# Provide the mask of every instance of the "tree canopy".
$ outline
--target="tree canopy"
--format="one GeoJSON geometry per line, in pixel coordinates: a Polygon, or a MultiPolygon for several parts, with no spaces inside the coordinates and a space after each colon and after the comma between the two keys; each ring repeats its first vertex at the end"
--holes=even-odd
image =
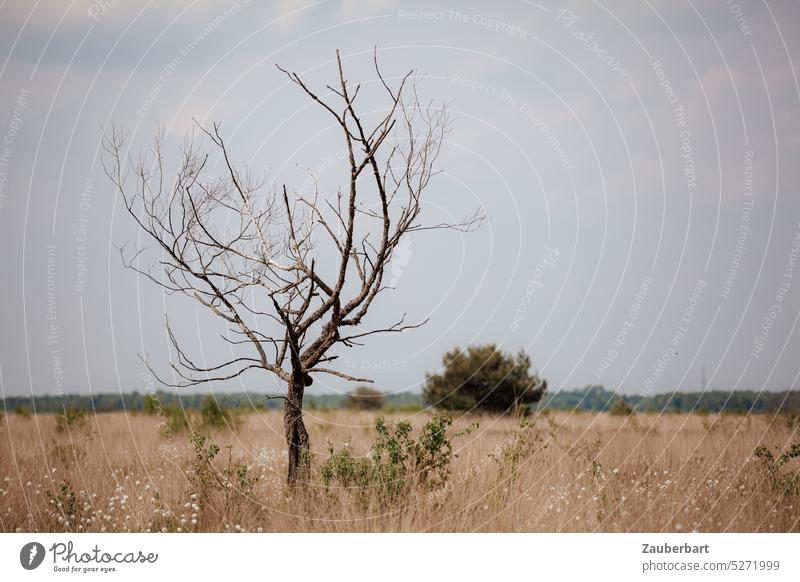
{"type": "Polygon", "coordinates": [[[516,354],[509,354],[499,351],[494,343],[477,346],[471,346],[464,350],[457,348],[447,352],[443,358],[444,369],[440,373],[427,376],[423,394],[425,400],[429,405],[452,410],[466,410],[479,409],[497,412],[509,412],[518,407],[538,402],[546,390],[547,382],[530,372],[531,362],[529,356],[521,351],[516,354]]]}

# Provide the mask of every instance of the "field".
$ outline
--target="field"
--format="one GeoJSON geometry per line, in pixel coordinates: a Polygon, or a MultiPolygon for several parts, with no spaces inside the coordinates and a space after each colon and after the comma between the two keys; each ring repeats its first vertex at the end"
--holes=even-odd
{"type": "MultiPolygon", "coordinates": [[[[641,531],[800,532],[800,474],[797,455],[778,456],[800,438],[797,417],[777,415],[615,414],[555,412],[520,421],[511,417],[480,415],[457,418],[449,433],[457,433],[477,422],[478,428],[452,439],[454,457],[439,481],[406,476],[400,488],[342,487],[336,479],[324,482],[322,469],[334,444],[340,466],[333,473],[352,470],[375,442],[375,412],[339,410],[305,414],[314,451],[310,485],[288,489],[281,413],[272,410],[241,414],[236,428],[202,428],[209,440],[191,442],[189,430],[163,435],[163,418],[143,413],[100,413],[64,422],[54,414],[7,414],[0,425],[0,528],[4,531],[305,531],[612,532],[641,531]],[[768,448],[757,456],[753,451],[761,444],[768,448]]],[[[407,418],[417,435],[432,413],[387,414],[387,423],[407,418]]]]}

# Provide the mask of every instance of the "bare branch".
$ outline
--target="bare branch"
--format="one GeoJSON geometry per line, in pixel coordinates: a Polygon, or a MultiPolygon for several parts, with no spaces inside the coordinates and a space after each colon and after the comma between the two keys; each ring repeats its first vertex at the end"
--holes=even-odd
{"type": "Polygon", "coordinates": [[[317,92],[297,74],[277,66],[301,92],[335,120],[341,132],[347,168],[338,190],[328,198],[322,196],[312,173],[313,195],[293,194],[286,186],[266,187],[247,167],[235,164],[218,122],[207,129],[195,121],[197,131],[185,139],[173,180],[165,179],[164,135],[162,131],[147,150],[134,153],[126,150],[127,135],[113,126],[104,139],[103,167],[133,220],[153,244],[131,249],[119,246],[124,264],[170,293],[184,293],[227,327],[221,337],[234,353],[223,364],[204,364],[190,357],[166,322],[175,362],[171,366],[181,380],[172,387],[233,378],[252,368],[269,371],[292,385],[311,383],[310,374],[320,372],[355,381],[369,381],[317,365],[336,359],[326,353],[337,344],[352,346],[372,335],[407,331],[425,323],[405,324],[405,315],[393,325],[363,330],[362,323],[377,296],[388,288],[382,280],[399,241],[413,232],[442,229],[470,232],[487,220],[481,208],[456,223],[423,224],[420,220],[424,195],[438,171],[436,162],[450,128],[447,107],[421,101],[413,71],[389,80],[379,68],[376,48],[373,56],[376,84],[353,84],[347,80],[342,56],[336,51],[337,81],[317,92]],[[375,87],[385,106],[363,116],[358,106],[375,87]]]}

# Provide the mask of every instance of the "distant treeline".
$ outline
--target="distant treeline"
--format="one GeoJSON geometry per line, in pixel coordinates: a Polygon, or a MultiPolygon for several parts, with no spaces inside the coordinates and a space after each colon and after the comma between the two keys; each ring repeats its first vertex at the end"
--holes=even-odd
{"type": "MultiPolygon", "coordinates": [[[[9,397],[4,399],[5,411],[12,413],[21,409],[30,412],[59,412],[65,409],[79,409],[102,412],[115,411],[142,411],[148,394],[133,392],[124,394],[107,394],[83,395],[71,394],[59,396],[9,397]]],[[[221,407],[240,409],[279,409],[283,407],[283,401],[277,394],[268,399],[265,394],[253,393],[216,394],[216,398],[221,407]]],[[[191,410],[199,409],[208,393],[192,393],[184,394],[158,391],[155,400],[158,406],[165,407],[174,405],[191,410]]],[[[303,407],[310,410],[317,409],[335,409],[344,407],[347,398],[347,394],[328,394],[316,395],[306,394],[303,407]]],[[[424,407],[421,395],[412,393],[387,394],[385,408],[390,410],[419,409],[424,407]]]]}
{"type": "MultiPolygon", "coordinates": [[[[730,392],[720,391],[709,391],[702,393],[676,392],[643,397],[639,395],[620,395],[596,385],[574,390],[546,393],[539,407],[558,410],[608,411],[618,399],[623,399],[637,412],[717,412],[756,413],[777,412],[800,413],[800,391],[760,392],[747,390],[730,392]]],[[[3,400],[6,412],[56,412],[68,408],[100,411],[138,411],[144,408],[146,394],[134,392],[126,394],[69,395],[60,396],[8,397],[3,400]]],[[[227,408],[250,409],[277,409],[283,407],[283,400],[279,398],[267,399],[266,395],[254,393],[217,394],[220,405],[227,408]]],[[[386,394],[384,409],[390,411],[414,411],[426,407],[422,395],[417,393],[386,394]]],[[[198,409],[206,395],[202,393],[180,394],[168,392],[157,392],[157,401],[163,406],[176,405],[188,409],[198,409]]],[[[345,407],[347,394],[306,394],[305,407],[310,410],[336,409],[345,407]]]]}
{"type": "Polygon", "coordinates": [[[623,399],[637,412],[719,412],[754,413],[783,412],[800,413],[800,391],[760,392],[749,390],[733,391],[679,392],[659,394],[650,396],[630,395],[621,395],[605,389],[601,386],[590,386],[585,388],[569,391],[562,391],[545,395],[540,405],[547,408],[563,410],[608,411],[617,399],[623,399]]]}

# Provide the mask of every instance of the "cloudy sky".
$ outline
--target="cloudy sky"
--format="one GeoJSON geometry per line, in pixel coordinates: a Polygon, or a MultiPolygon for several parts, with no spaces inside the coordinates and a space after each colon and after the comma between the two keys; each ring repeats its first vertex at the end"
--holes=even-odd
{"type": "MultiPolygon", "coordinates": [[[[455,122],[424,205],[428,217],[456,216],[481,205],[490,221],[475,233],[420,232],[394,257],[390,276],[397,289],[385,294],[370,313],[369,323],[380,326],[407,311],[409,320],[431,319],[425,327],[399,335],[373,338],[366,346],[341,352],[340,370],[371,376],[384,391],[418,390],[426,372],[438,371],[444,350],[489,341],[509,350],[525,350],[554,390],[599,383],[628,394],[702,389],[782,389],[798,387],[800,336],[800,265],[795,264],[800,238],[800,91],[794,64],[800,56],[800,41],[792,31],[800,16],[798,2],[665,1],[585,2],[370,2],[220,2],[36,1],[4,0],[0,8],[0,265],[3,276],[0,309],[0,386],[5,395],[132,391],[150,389],[139,354],[149,354],[156,367],[167,371],[166,313],[199,361],[213,364],[230,353],[230,346],[219,340],[220,325],[185,297],[169,296],[123,267],[116,246],[139,237],[102,170],[100,138],[112,122],[127,129],[134,149],[146,145],[163,125],[169,152],[176,153],[193,123],[218,121],[236,159],[297,192],[308,186],[303,168],[314,170],[327,193],[347,179],[334,161],[342,145],[329,117],[311,105],[274,66],[280,63],[318,88],[335,81],[335,50],[340,49],[349,80],[374,83],[373,46],[386,76],[394,79],[412,69],[425,77],[420,89],[427,99],[449,103],[455,122]]],[[[278,384],[268,375],[255,373],[211,388],[218,391],[274,391],[278,384]]],[[[347,383],[320,377],[313,391],[348,390],[347,383]]],[[[366,98],[364,111],[379,111],[386,103],[366,98]]]]}

